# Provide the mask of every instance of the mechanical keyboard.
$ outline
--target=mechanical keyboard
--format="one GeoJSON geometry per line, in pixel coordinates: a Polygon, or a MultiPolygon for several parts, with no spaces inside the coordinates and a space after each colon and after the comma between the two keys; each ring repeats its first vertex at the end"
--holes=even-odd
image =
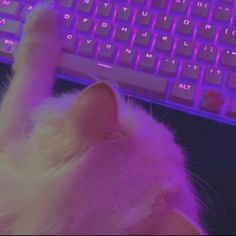
{"type": "MultiPolygon", "coordinates": [[[[62,55],[57,71],[57,75],[64,79],[69,79],[78,83],[89,84],[94,77],[110,81],[116,82],[125,94],[188,113],[231,124],[236,126],[236,2],[232,0],[206,0],[202,1],[188,0],[108,0],[104,1],[92,0],[45,0],[50,4],[54,4],[62,19],[64,43],[62,55]]],[[[12,64],[12,56],[18,45],[21,37],[23,25],[28,14],[39,0],[0,0],[0,62],[12,64]]]]}

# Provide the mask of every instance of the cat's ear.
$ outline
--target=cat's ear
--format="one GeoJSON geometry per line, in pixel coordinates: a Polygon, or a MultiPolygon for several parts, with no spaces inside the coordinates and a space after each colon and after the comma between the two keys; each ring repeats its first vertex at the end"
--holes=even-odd
{"type": "Polygon", "coordinates": [[[71,113],[72,121],[75,126],[75,132],[77,132],[79,136],[83,137],[84,140],[89,141],[100,139],[108,132],[112,130],[117,126],[118,122],[118,111],[117,98],[116,94],[110,85],[104,82],[97,82],[84,90],[79,96],[77,100],[72,108],[71,113]]]}
{"type": "Polygon", "coordinates": [[[170,211],[165,214],[165,215],[161,220],[160,224],[158,228],[159,233],[165,235],[204,235],[204,233],[200,227],[196,224],[194,223],[187,217],[183,214],[177,210],[170,210],[170,211]]]}

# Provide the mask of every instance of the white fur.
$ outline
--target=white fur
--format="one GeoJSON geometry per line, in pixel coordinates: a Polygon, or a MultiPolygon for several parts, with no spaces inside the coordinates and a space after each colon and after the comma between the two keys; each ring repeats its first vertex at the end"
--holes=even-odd
{"type": "Polygon", "coordinates": [[[185,172],[183,155],[180,149],[174,142],[172,135],[163,125],[159,124],[142,111],[127,105],[120,110],[120,124],[128,135],[117,140],[109,140],[96,144],[84,153],[77,156],[75,142],[66,127],[69,119],[65,115],[76,95],[69,95],[62,98],[55,98],[40,108],[34,118],[34,129],[30,135],[24,139],[9,144],[5,151],[1,155],[1,167],[0,171],[1,187],[0,205],[4,206],[3,215],[18,215],[15,223],[10,225],[10,232],[31,234],[40,233],[103,233],[110,234],[114,232],[121,233],[147,217],[152,213],[152,206],[161,198],[160,208],[170,204],[183,212],[196,222],[198,221],[197,206],[185,172]],[[97,215],[104,214],[96,223],[97,215]]]}
{"type": "MultiPolygon", "coordinates": [[[[99,96],[99,86],[95,97],[92,88],[84,93],[83,100],[78,93],[70,94],[55,98],[50,97],[50,89],[54,81],[50,78],[56,66],[56,60],[59,48],[54,47],[55,52],[47,59],[49,64],[42,64],[39,71],[28,71],[26,66],[20,62],[20,57],[29,58],[28,46],[33,42],[30,38],[37,39],[37,34],[40,40],[35,42],[39,50],[44,50],[45,42],[42,36],[42,18],[48,17],[48,27],[52,29],[47,31],[54,42],[59,37],[55,25],[55,18],[52,11],[39,8],[28,22],[28,27],[21,46],[16,57],[16,75],[4,100],[0,112],[0,234],[116,234],[139,233],[144,232],[150,226],[157,225],[154,233],[158,233],[161,227],[158,223],[165,213],[172,209],[176,209],[186,216],[195,226],[199,224],[199,209],[185,166],[185,159],[179,146],[175,144],[173,136],[167,128],[156,121],[139,108],[131,104],[127,104],[116,94],[118,124],[105,130],[102,138],[95,138],[87,144],[84,135],[78,131],[76,127],[90,124],[80,124],[80,116],[84,116],[83,112],[77,114],[78,120],[72,119],[72,114],[77,108],[83,110],[90,103],[86,101],[87,97],[92,96],[92,102],[105,93],[113,99],[111,89],[105,88],[99,96]],[[33,90],[37,86],[40,82],[38,93],[33,90]],[[74,106],[77,100],[79,105],[74,106]],[[30,80],[34,77],[34,83],[30,80]]],[[[104,104],[104,110],[97,110],[93,106],[85,117],[90,117],[95,125],[99,116],[103,116],[105,112],[112,116],[112,107],[107,108],[104,104]]],[[[41,54],[36,52],[31,58],[33,65],[35,57],[40,62],[41,54]]]]}

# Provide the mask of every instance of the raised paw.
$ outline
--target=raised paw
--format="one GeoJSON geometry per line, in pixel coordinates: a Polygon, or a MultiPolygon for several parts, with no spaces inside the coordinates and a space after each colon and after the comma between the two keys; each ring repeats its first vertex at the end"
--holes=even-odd
{"type": "Polygon", "coordinates": [[[40,64],[42,68],[43,67],[47,66],[55,67],[61,50],[62,44],[62,39],[60,29],[60,24],[58,14],[52,6],[45,4],[38,4],[33,10],[28,17],[26,22],[22,39],[20,46],[15,58],[16,60],[16,65],[19,64],[22,69],[22,59],[26,62],[25,64],[32,68],[37,68],[40,64]]]}
{"type": "Polygon", "coordinates": [[[43,36],[52,37],[58,37],[60,36],[60,32],[59,21],[58,15],[53,7],[49,5],[45,4],[38,4],[33,10],[29,16],[26,22],[25,29],[25,33],[28,34],[35,34],[43,36]]]}

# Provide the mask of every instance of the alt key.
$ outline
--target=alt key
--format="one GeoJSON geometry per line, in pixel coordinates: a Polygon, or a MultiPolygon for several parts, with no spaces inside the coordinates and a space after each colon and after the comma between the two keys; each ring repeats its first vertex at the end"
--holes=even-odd
{"type": "Polygon", "coordinates": [[[195,87],[193,84],[179,81],[175,81],[172,88],[170,95],[170,100],[187,106],[193,106],[194,97],[195,93],[195,87]]]}

